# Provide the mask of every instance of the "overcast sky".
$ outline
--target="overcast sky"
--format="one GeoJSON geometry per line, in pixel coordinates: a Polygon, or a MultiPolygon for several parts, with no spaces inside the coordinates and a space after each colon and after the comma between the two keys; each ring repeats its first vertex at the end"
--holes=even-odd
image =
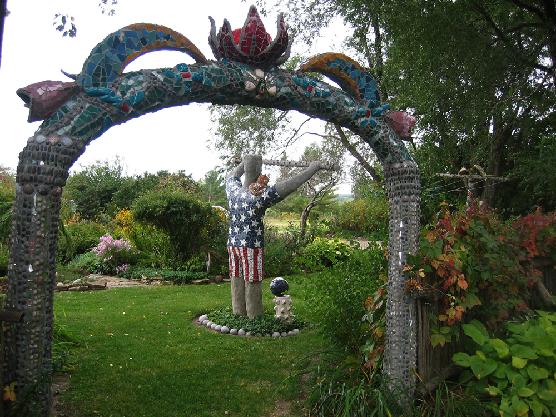
{"type": "MultiPolygon", "coordinates": [[[[180,0],[119,0],[114,17],[103,15],[98,5],[99,0],[8,0],[9,15],[5,21],[0,78],[0,106],[2,125],[0,165],[15,169],[19,154],[29,137],[38,129],[40,122],[27,123],[28,111],[15,93],[16,89],[42,80],[57,80],[70,81],[60,72],[61,68],[70,73],[78,73],[92,48],[108,34],[132,23],[145,22],[165,25],[185,35],[210,59],[214,59],[207,41],[210,29],[209,15],[213,16],[219,28],[226,17],[234,28],[241,27],[245,20],[250,3],[237,0],[206,0],[195,2],[180,0]],[[53,28],[53,17],[58,12],[74,16],[77,29],[77,38],[65,38],[53,28]]],[[[92,142],[72,169],[78,169],[99,160],[113,160],[117,155],[122,159],[129,175],[162,170],[175,171],[184,170],[198,180],[209,170],[219,164],[218,156],[207,147],[211,136],[208,104],[192,104],[145,115],[114,127],[92,142]]],[[[145,68],[171,67],[181,62],[194,62],[187,55],[177,52],[153,52],[134,61],[126,70],[145,68]]],[[[329,51],[339,51],[343,27],[337,22],[312,49],[311,54],[329,51]]],[[[276,32],[276,15],[263,19],[266,28],[273,38],[276,32]]],[[[299,144],[298,148],[305,147],[313,138],[299,144]]],[[[300,54],[302,45],[295,46],[300,54]]]]}

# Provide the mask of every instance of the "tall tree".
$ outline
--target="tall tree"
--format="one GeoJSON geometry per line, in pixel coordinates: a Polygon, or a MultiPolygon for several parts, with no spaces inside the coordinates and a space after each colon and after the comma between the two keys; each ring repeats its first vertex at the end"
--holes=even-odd
{"type": "Polygon", "coordinates": [[[396,109],[409,109],[417,115],[419,136],[415,153],[422,170],[425,189],[430,186],[438,172],[456,172],[463,166],[482,165],[490,175],[511,177],[513,181],[505,184],[490,182],[483,186],[483,197],[489,204],[516,212],[527,210],[533,205],[554,200],[545,195],[536,194],[533,200],[516,185],[530,183],[526,172],[517,165],[524,158],[529,161],[536,158],[541,165],[549,162],[546,145],[556,140],[555,38],[556,12],[554,1],[536,0],[456,0],[452,1],[398,0],[329,0],[311,1],[289,0],[280,4],[290,10],[289,22],[298,27],[309,27],[308,32],[317,33],[335,16],[341,16],[354,29],[348,43],[357,49],[381,85],[383,99],[388,99],[396,109]]]}
{"type": "MultiPolygon", "coordinates": [[[[305,183],[299,191],[300,195],[304,197],[304,202],[300,217],[300,234],[303,238],[306,232],[308,220],[312,210],[320,204],[322,204],[333,195],[333,190],[342,178],[343,158],[345,151],[341,143],[328,137],[319,144],[313,143],[305,148],[304,152],[301,159],[307,162],[318,160],[337,166],[337,170],[322,170],[318,172],[309,180],[305,183]]],[[[281,177],[286,178],[295,175],[301,169],[289,169],[285,166],[281,171],[281,177]]]]}
{"type": "Polygon", "coordinates": [[[221,169],[216,168],[207,172],[204,177],[200,182],[200,187],[202,196],[202,200],[207,202],[214,206],[227,207],[227,200],[224,182],[224,177],[221,169]]]}

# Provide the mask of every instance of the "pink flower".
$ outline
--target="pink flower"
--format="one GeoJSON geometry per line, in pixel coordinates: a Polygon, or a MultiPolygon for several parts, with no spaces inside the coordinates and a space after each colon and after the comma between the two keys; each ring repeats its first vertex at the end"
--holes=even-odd
{"type": "Polygon", "coordinates": [[[217,35],[214,20],[210,16],[211,28],[209,44],[217,60],[226,59],[247,64],[265,69],[273,66],[277,66],[283,63],[290,57],[291,40],[288,36],[287,27],[281,13],[277,21],[277,34],[274,42],[266,31],[255,6],[251,6],[243,28],[232,31],[229,22],[225,19],[222,27],[217,35]]]}

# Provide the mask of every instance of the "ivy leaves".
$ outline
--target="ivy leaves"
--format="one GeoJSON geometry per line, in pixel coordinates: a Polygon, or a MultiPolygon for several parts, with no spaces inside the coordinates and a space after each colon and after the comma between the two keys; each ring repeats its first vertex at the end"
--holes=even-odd
{"type": "Polygon", "coordinates": [[[535,318],[521,323],[512,323],[506,326],[508,330],[508,338],[491,338],[483,324],[476,320],[462,326],[463,331],[473,342],[476,348],[475,354],[460,352],[453,355],[453,362],[461,367],[469,368],[471,372],[464,373],[462,377],[468,380],[464,383],[479,394],[486,394],[492,397],[491,408],[502,417],[527,416],[537,417],[554,415],[556,411],[556,313],[551,313],[539,311],[535,318]]]}

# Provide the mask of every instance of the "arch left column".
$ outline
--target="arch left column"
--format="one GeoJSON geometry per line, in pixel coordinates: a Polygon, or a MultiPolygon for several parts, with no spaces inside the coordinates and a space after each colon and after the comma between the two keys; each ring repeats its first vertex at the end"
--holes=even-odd
{"type": "Polygon", "coordinates": [[[49,379],[52,371],[53,303],[53,294],[56,283],[56,251],[60,217],[62,189],[67,179],[69,169],[84,149],[84,143],[69,136],[57,133],[56,129],[84,107],[79,105],[58,123],[44,124],[30,139],[20,154],[16,178],[16,192],[10,241],[11,250],[8,267],[9,284],[4,307],[23,313],[20,323],[5,324],[3,383],[7,385],[14,382],[25,390],[18,390],[17,402],[29,409],[20,411],[24,416],[31,411],[37,415],[48,415],[51,400],[49,379]]]}

